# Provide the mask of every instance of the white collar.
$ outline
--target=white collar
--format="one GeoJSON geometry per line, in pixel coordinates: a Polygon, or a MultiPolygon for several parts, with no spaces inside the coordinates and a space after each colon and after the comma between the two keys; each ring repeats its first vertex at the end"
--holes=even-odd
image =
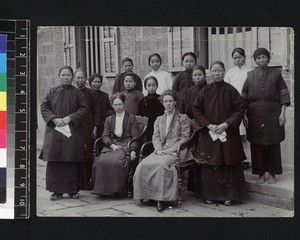
{"type": "Polygon", "coordinates": [[[122,111],[124,112],[117,114],[119,113],[116,113],[116,117],[124,117],[125,113],[125,111],[122,111]]]}

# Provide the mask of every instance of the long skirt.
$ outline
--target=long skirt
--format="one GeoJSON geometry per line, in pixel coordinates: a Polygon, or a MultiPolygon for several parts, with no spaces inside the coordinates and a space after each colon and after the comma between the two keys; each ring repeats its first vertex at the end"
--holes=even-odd
{"type": "Polygon", "coordinates": [[[206,200],[215,200],[220,201],[235,200],[239,200],[247,198],[247,194],[245,181],[243,169],[242,164],[236,165],[229,165],[213,166],[205,164],[201,166],[201,186],[202,198],[206,200]]]}
{"type": "Polygon", "coordinates": [[[178,196],[178,178],[177,171],[175,165],[176,157],[172,155],[158,155],[153,153],[141,161],[137,167],[133,178],[134,192],[134,199],[150,199],[160,201],[173,201],[177,200],[178,196]]]}
{"type": "Polygon", "coordinates": [[[94,186],[93,193],[123,193],[127,192],[128,167],[125,157],[125,151],[121,150],[114,151],[107,148],[104,148],[101,153],[100,156],[95,158],[93,168],[93,180],[94,186]]]}
{"type": "Polygon", "coordinates": [[[85,184],[84,169],[84,163],[80,162],[55,162],[49,161],[51,162],[47,162],[46,173],[46,190],[57,193],[76,193],[80,190],[84,189],[85,184]]]}
{"type": "Polygon", "coordinates": [[[268,172],[272,174],[282,174],[281,153],[280,144],[270,145],[262,145],[252,144],[250,145],[251,151],[252,174],[257,174],[262,175],[266,172],[268,172]]]}

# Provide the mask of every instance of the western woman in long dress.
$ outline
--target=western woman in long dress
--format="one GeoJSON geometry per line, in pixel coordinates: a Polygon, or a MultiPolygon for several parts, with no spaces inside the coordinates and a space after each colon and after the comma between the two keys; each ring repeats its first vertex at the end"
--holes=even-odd
{"type": "MultiPolygon", "coordinates": [[[[145,200],[157,200],[157,210],[162,211],[164,207],[163,204],[164,201],[173,201],[177,200],[178,194],[178,180],[177,171],[175,167],[177,146],[187,141],[190,136],[191,129],[190,120],[186,114],[182,114],[175,110],[176,100],[177,102],[176,92],[172,90],[166,90],[161,94],[161,99],[165,109],[165,114],[156,118],[154,125],[154,131],[152,140],[154,147],[154,152],[144,159],[138,165],[133,178],[134,186],[134,199],[145,200]]],[[[191,157],[191,152],[187,149],[181,151],[181,157],[182,161],[191,157]]]]}
{"type": "Polygon", "coordinates": [[[270,175],[268,181],[269,184],[273,184],[277,182],[275,175],[278,174],[282,174],[282,170],[280,146],[280,142],[284,140],[285,136],[285,131],[284,127],[286,120],[285,114],[286,106],[290,106],[290,98],[288,89],[284,80],[282,77],[280,70],[268,67],[270,60],[270,54],[266,48],[258,48],[253,55],[258,68],[248,73],[248,76],[242,90],[242,96],[247,107],[244,121],[247,132],[247,138],[250,143],[251,151],[252,173],[260,175],[257,182],[262,184],[266,181],[265,174],[268,171],[270,175]]]}
{"type": "Polygon", "coordinates": [[[82,123],[88,114],[89,109],[84,96],[79,89],[71,85],[73,78],[73,69],[68,66],[64,66],[59,69],[59,77],[61,82],[60,86],[50,89],[46,96],[41,103],[41,113],[46,125],[42,157],[44,161],[47,161],[46,178],[46,189],[53,193],[50,198],[52,200],[57,200],[63,197],[63,193],[68,193],[71,198],[79,198],[78,191],[84,188],[83,166],[85,159],[85,144],[83,124],[82,123]],[[60,132],[64,128],[71,131],[65,134],[60,132]]]}
{"type": "MultiPolygon", "coordinates": [[[[123,193],[127,192],[127,187],[128,165],[126,161],[125,155],[128,142],[139,135],[139,128],[135,116],[128,113],[124,109],[125,96],[121,93],[117,93],[112,96],[112,106],[116,113],[108,117],[105,122],[104,131],[102,136],[105,146],[102,150],[99,157],[95,157],[93,168],[93,175],[94,187],[93,192],[97,194],[108,193],[123,193]]],[[[138,146],[135,141],[131,146],[130,153],[131,151],[131,159],[135,159],[138,146]]]]}
{"type": "Polygon", "coordinates": [[[244,108],[240,94],[235,88],[223,80],[225,71],[224,63],[217,61],[211,64],[210,71],[214,82],[208,85],[201,90],[193,105],[194,113],[194,118],[200,128],[199,137],[195,158],[202,162],[201,171],[201,185],[202,197],[208,203],[212,203],[212,201],[223,201],[225,205],[231,205],[231,201],[240,199],[246,197],[246,192],[244,175],[242,166],[242,162],[246,157],[243,148],[239,132],[239,126],[243,117],[244,112],[244,108]]]}

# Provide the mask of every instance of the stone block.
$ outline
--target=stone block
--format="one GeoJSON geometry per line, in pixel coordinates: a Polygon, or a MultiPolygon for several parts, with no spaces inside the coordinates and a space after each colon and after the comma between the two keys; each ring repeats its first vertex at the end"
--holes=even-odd
{"type": "Polygon", "coordinates": [[[164,50],[167,51],[168,47],[168,38],[166,37],[159,37],[161,38],[156,38],[156,49],[160,51],[164,50]]]}
{"type": "Polygon", "coordinates": [[[147,44],[147,50],[152,52],[156,51],[157,47],[156,49],[156,40],[154,39],[148,39],[147,44]]]}
{"type": "Polygon", "coordinates": [[[45,67],[45,75],[54,75],[55,74],[55,70],[54,67],[50,66],[52,67],[45,67]]]}

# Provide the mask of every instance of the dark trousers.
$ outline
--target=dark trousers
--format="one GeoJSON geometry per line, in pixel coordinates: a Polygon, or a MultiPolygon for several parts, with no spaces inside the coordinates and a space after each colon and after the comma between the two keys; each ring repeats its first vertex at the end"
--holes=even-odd
{"type": "Polygon", "coordinates": [[[282,174],[281,154],[280,145],[281,144],[269,145],[260,145],[252,144],[252,142],[250,146],[251,148],[251,154],[252,172],[253,174],[257,174],[262,175],[266,172],[268,172],[273,175],[278,174],[282,174]]]}

